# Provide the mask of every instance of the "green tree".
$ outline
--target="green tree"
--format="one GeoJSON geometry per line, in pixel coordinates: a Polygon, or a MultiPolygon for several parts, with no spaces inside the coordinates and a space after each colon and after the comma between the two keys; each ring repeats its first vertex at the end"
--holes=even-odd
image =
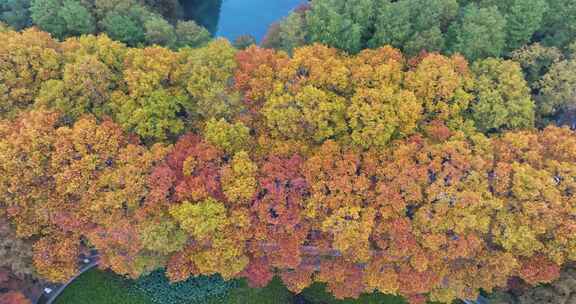
{"type": "Polygon", "coordinates": [[[555,46],[561,48],[565,47],[576,39],[576,0],[547,0],[549,8],[548,13],[544,15],[543,25],[540,30],[541,34],[544,36],[543,43],[549,46],[555,46]]]}
{"type": "Polygon", "coordinates": [[[37,25],[44,30],[49,32],[59,38],[63,38],[67,36],[79,35],[91,33],[95,31],[94,18],[88,9],[80,2],[76,0],[33,0],[30,8],[32,20],[37,25]]]}
{"type": "Polygon", "coordinates": [[[183,9],[180,4],[178,0],[138,0],[138,2],[147,7],[152,11],[160,15],[164,18],[171,23],[175,23],[179,19],[183,19],[183,9]]]}
{"type": "Polygon", "coordinates": [[[31,17],[36,25],[37,25],[42,29],[60,38],[64,37],[66,30],[66,26],[65,22],[59,14],[62,4],[61,0],[32,0],[30,9],[31,13],[31,17]]]}
{"type": "Polygon", "coordinates": [[[306,18],[308,33],[311,41],[325,44],[345,50],[352,53],[358,53],[363,47],[365,37],[369,34],[374,11],[374,0],[362,0],[351,2],[347,1],[329,0],[316,0],[311,3],[311,8],[307,13],[306,18]]]}
{"type": "Polygon", "coordinates": [[[263,38],[261,43],[261,47],[265,48],[274,49],[281,49],[283,46],[283,41],[282,41],[280,36],[281,32],[281,27],[280,22],[276,22],[272,24],[271,24],[268,29],[265,36],[263,38]]]}
{"type": "Polygon", "coordinates": [[[102,20],[106,14],[113,11],[117,12],[121,14],[125,14],[130,13],[130,11],[137,7],[143,7],[134,0],[99,0],[93,2],[93,11],[95,15],[98,20],[102,20]]]}
{"type": "Polygon", "coordinates": [[[511,53],[512,59],[520,64],[524,72],[525,78],[529,85],[533,90],[537,90],[539,80],[547,73],[552,65],[562,59],[562,54],[560,50],[555,47],[546,47],[538,43],[533,43],[535,44],[528,45],[511,53]]]}
{"type": "Polygon", "coordinates": [[[480,58],[492,56],[499,57],[502,53],[505,47],[506,37],[506,20],[495,6],[487,7],[479,7],[473,3],[464,8],[458,21],[454,23],[450,26],[449,33],[450,38],[449,45],[449,49],[453,52],[457,52],[461,53],[468,59],[472,61],[480,58]]]}
{"type": "Polygon", "coordinates": [[[415,55],[422,50],[433,51],[440,51],[444,49],[445,45],[444,31],[448,25],[457,15],[459,6],[456,0],[435,0],[431,1],[419,0],[409,0],[407,1],[387,2],[379,7],[379,14],[376,14],[375,27],[375,31],[370,43],[371,46],[376,47],[389,44],[401,49],[411,55],[415,55]]]}
{"type": "Polygon", "coordinates": [[[281,49],[291,53],[294,48],[304,45],[306,42],[306,23],[305,12],[293,12],[283,20],[280,24],[280,31],[279,35],[282,43],[281,49]]]}
{"type": "Polygon", "coordinates": [[[541,26],[544,15],[548,8],[546,0],[533,0],[529,1],[523,0],[514,0],[512,1],[500,1],[501,5],[506,5],[503,11],[506,18],[506,32],[507,36],[506,46],[507,50],[514,50],[524,45],[530,41],[533,35],[541,26]]]}
{"type": "Polygon", "coordinates": [[[380,7],[376,19],[375,33],[370,42],[372,47],[389,44],[397,48],[402,48],[413,32],[410,17],[411,16],[410,7],[411,1],[401,1],[399,2],[386,2],[380,7]]]}
{"type": "Polygon", "coordinates": [[[156,44],[168,47],[172,47],[175,46],[176,40],[176,35],[174,31],[174,27],[164,19],[159,16],[155,16],[148,18],[144,21],[145,35],[145,40],[147,44],[152,45],[156,44]]]}
{"type": "Polygon", "coordinates": [[[144,29],[141,23],[136,19],[128,15],[121,14],[115,11],[108,12],[101,23],[104,30],[111,38],[125,43],[131,46],[135,46],[139,43],[144,42],[145,36],[144,29]]]}
{"type": "Polygon", "coordinates": [[[253,36],[248,34],[249,35],[241,35],[236,38],[233,43],[234,47],[240,50],[244,50],[252,45],[256,45],[257,43],[254,37],[253,36]]]}
{"type": "Polygon", "coordinates": [[[545,116],[555,114],[562,110],[570,108],[572,109],[576,104],[576,75],[574,72],[576,68],[576,59],[571,59],[558,62],[552,65],[549,71],[542,78],[538,85],[540,93],[537,97],[538,113],[545,116]]]}
{"type": "Polygon", "coordinates": [[[64,0],[63,5],[60,10],[60,16],[64,21],[66,25],[67,32],[66,34],[70,36],[77,36],[85,34],[93,33],[95,29],[94,19],[91,13],[80,1],[70,0],[64,0]]]}
{"type": "Polygon", "coordinates": [[[494,130],[522,128],[529,128],[533,126],[534,122],[534,103],[531,98],[529,89],[524,79],[520,66],[516,62],[498,59],[490,58],[475,63],[471,69],[475,75],[475,83],[474,88],[476,99],[471,105],[472,117],[478,129],[484,132],[494,130]]]}
{"type": "Polygon", "coordinates": [[[204,27],[200,26],[193,21],[178,21],[175,28],[176,42],[175,46],[178,48],[185,47],[199,47],[203,46],[209,42],[211,38],[211,34],[204,27]]]}
{"type": "Polygon", "coordinates": [[[0,21],[4,22],[14,29],[19,30],[31,26],[32,22],[30,14],[30,0],[5,0],[0,3],[0,21]]]}

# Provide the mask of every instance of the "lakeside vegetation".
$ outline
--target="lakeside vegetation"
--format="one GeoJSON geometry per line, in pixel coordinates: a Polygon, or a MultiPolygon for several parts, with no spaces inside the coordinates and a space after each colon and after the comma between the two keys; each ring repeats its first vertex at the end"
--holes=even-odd
{"type": "MultiPolygon", "coordinates": [[[[5,0],[0,3],[0,21],[17,30],[24,29],[31,26],[36,26],[60,39],[88,34],[106,33],[111,38],[131,46],[139,46],[156,44],[173,48],[202,46],[212,38],[209,31],[192,20],[183,20],[183,13],[192,14],[196,11],[207,14],[206,6],[215,6],[211,2],[222,2],[210,0],[202,1],[194,7],[186,4],[185,11],[178,0],[113,0],[109,1],[95,0],[5,0]]],[[[216,3],[216,9],[220,4],[216,3]]]]}

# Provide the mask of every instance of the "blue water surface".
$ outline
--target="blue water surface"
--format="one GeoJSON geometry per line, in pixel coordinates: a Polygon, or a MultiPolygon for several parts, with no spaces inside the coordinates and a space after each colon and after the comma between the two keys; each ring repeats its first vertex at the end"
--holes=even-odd
{"type": "Polygon", "coordinates": [[[305,0],[223,0],[221,7],[217,28],[215,35],[218,37],[225,37],[232,41],[242,34],[249,34],[254,36],[259,43],[265,35],[269,26],[283,17],[288,15],[290,11],[302,4],[308,2],[305,0]]]}

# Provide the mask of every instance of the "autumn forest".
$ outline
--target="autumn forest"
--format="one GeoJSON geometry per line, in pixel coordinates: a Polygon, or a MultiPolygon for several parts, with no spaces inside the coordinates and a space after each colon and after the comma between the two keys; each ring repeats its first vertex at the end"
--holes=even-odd
{"type": "MultiPolygon", "coordinates": [[[[220,274],[224,279],[246,278],[252,287],[265,287],[276,275],[295,294],[315,282],[324,282],[335,298],[355,298],[363,293],[376,291],[404,296],[411,304],[478,298],[479,293],[507,288],[513,278],[532,286],[554,281],[576,258],[576,133],[559,122],[574,114],[576,102],[576,49],[568,37],[562,45],[547,43],[545,30],[514,37],[495,54],[466,44],[471,31],[465,16],[452,23],[460,24],[456,40],[455,48],[429,48],[377,37],[373,29],[350,48],[323,41],[312,24],[323,17],[320,0],[300,9],[272,28],[264,43],[276,43],[276,49],[253,45],[244,47],[216,38],[197,47],[130,46],[101,34],[59,39],[37,27],[17,31],[3,24],[0,34],[0,239],[0,268],[10,270],[5,276],[32,276],[51,282],[65,282],[78,272],[77,257],[85,248],[98,250],[101,268],[134,279],[163,267],[169,280],[176,283],[198,275],[220,274]],[[310,29],[300,44],[290,40],[290,18],[297,18],[310,29]]],[[[411,36],[430,37],[415,31],[401,39],[420,41],[411,36]]],[[[4,298],[20,303],[13,292],[4,298]]]]}

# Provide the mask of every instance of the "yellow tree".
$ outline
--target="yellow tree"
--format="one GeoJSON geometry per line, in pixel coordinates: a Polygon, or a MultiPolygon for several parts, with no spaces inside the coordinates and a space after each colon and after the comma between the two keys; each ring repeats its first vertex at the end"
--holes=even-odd
{"type": "Polygon", "coordinates": [[[307,85],[311,85],[317,88],[331,91],[335,93],[342,93],[349,92],[350,88],[350,71],[346,59],[337,49],[318,44],[309,45],[294,50],[291,60],[278,72],[282,81],[287,82],[287,87],[290,92],[298,91],[307,85]]]}
{"type": "Polygon", "coordinates": [[[0,193],[2,207],[15,226],[17,235],[26,238],[37,234],[50,223],[45,205],[57,198],[54,190],[55,184],[53,177],[55,173],[50,165],[56,139],[56,125],[59,118],[58,114],[52,112],[38,111],[23,113],[13,121],[1,121],[0,154],[0,178],[1,182],[0,193]]]}
{"type": "Polygon", "coordinates": [[[222,185],[225,196],[231,202],[235,204],[246,204],[250,202],[257,190],[257,185],[256,174],[258,169],[256,164],[251,161],[248,153],[244,151],[240,151],[234,155],[232,160],[229,165],[228,165],[222,169],[222,185]]]}
{"type": "Polygon", "coordinates": [[[473,97],[470,93],[472,78],[468,69],[468,65],[465,59],[458,55],[447,57],[437,54],[432,53],[424,56],[416,65],[412,70],[407,73],[404,83],[407,89],[411,91],[420,99],[423,104],[425,117],[429,119],[437,119],[450,122],[449,126],[456,129],[463,121],[461,116],[468,107],[473,97]]]}
{"type": "Polygon", "coordinates": [[[186,109],[189,113],[199,114],[203,119],[216,118],[231,118],[241,110],[242,106],[240,96],[231,85],[231,84],[237,64],[235,58],[236,50],[227,40],[221,39],[216,39],[204,47],[193,49],[182,49],[179,54],[182,58],[182,64],[180,64],[178,72],[183,80],[183,86],[191,98],[191,103],[185,105],[186,109]]]}
{"type": "Polygon", "coordinates": [[[22,32],[16,32],[12,31],[0,32],[0,38],[3,42],[0,48],[0,55],[2,59],[0,63],[0,113],[1,117],[12,117],[21,110],[30,106],[33,102],[38,93],[42,84],[46,81],[52,79],[60,78],[61,72],[61,55],[57,41],[53,40],[48,33],[38,31],[37,29],[29,29],[22,32]]]}
{"type": "Polygon", "coordinates": [[[241,122],[230,123],[223,118],[217,120],[212,118],[206,122],[206,126],[204,128],[204,136],[206,141],[220,148],[229,154],[233,154],[242,150],[250,150],[250,129],[241,122]]]}
{"type": "Polygon", "coordinates": [[[100,62],[104,64],[111,73],[115,89],[125,86],[122,80],[123,76],[124,64],[128,50],[128,47],[120,42],[112,40],[103,33],[97,36],[91,35],[85,35],[78,37],[71,37],[62,42],[60,46],[62,51],[62,55],[65,63],[73,63],[88,56],[93,56],[100,62]]]}
{"type": "Polygon", "coordinates": [[[573,150],[576,145],[575,133],[565,128],[549,127],[539,133],[525,132],[508,133],[496,141],[496,162],[498,178],[495,182],[498,193],[506,202],[506,206],[498,215],[498,224],[495,231],[495,239],[508,250],[515,254],[528,257],[541,254],[558,265],[574,258],[573,249],[576,243],[572,235],[574,221],[569,215],[574,209],[574,199],[572,194],[575,184],[571,177],[576,171],[574,164],[576,156],[573,150]]]}
{"type": "Polygon", "coordinates": [[[178,54],[162,47],[155,46],[142,49],[130,49],[126,55],[124,73],[124,80],[127,86],[127,92],[119,90],[111,94],[110,111],[119,123],[127,130],[132,131],[144,138],[150,140],[164,140],[171,136],[178,135],[184,130],[186,118],[179,114],[189,105],[189,98],[181,84],[182,80],[177,70],[179,58],[178,54]]]}
{"type": "Polygon", "coordinates": [[[65,234],[56,233],[40,239],[35,243],[33,249],[34,253],[33,258],[34,265],[39,274],[48,281],[64,283],[76,273],[78,266],[77,259],[79,252],[79,239],[77,234],[65,234]]]}
{"type": "Polygon", "coordinates": [[[384,46],[377,49],[367,49],[354,56],[349,58],[348,63],[351,75],[350,83],[354,86],[360,88],[379,88],[383,86],[397,88],[401,86],[404,77],[405,61],[403,54],[400,51],[389,46],[384,46]]]}
{"type": "Polygon", "coordinates": [[[36,106],[46,106],[63,112],[68,120],[74,120],[85,114],[91,113],[101,117],[105,110],[105,103],[109,100],[111,91],[114,85],[112,81],[113,77],[112,71],[103,63],[94,56],[87,55],[87,56],[80,58],[74,63],[67,63],[64,67],[63,77],[62,80],[50,80],[43,83],[36,101],[36,106]]]}
{"type": "Polygon", "coordinates": [[[199,274],[208,275],[218,273],[222,275],[225,279],[229,279],[241,272],[248,263],[248,258],[244,253],[244,230],[248,228],[249,222],[247,215],[241,211],[228,211],[224,204],[213,199],[209,198],[196,203],[184,202],[170,208],[170,214],[179,224],[191,236],[195,243],[192,247],[186,250],[191,250],[191,260],[199,274]]]}
{"type": "Polygon", "coordinates": [[[277,96],[271,97],[264,105],[261,112],[265,118],[268,128],[273,135],[280,138],[293,139],[305,136],[310,138],[316,142],[321,142],[328,138],[337,138],[347,132],[347,127],[345,119],[346,105],[345,99],[333,93],[310,86],[306,86],[294,95],[289,93],[277,96]]]}
{"type": "Polygon", "coordinates": [[[351,99],[351,104],[346,112],[351,132],[351,137],[353,142],[361,147],[368,148],[372,146],[384,147],[395,137],[403,137],[412,133],[416,128],[418,123],[422,116],[422,105],[416,98],[413,93],[405,90],[396,91],[389,87],[381,87],[372,89],[357,89],[355,94],[351,99]]]}

